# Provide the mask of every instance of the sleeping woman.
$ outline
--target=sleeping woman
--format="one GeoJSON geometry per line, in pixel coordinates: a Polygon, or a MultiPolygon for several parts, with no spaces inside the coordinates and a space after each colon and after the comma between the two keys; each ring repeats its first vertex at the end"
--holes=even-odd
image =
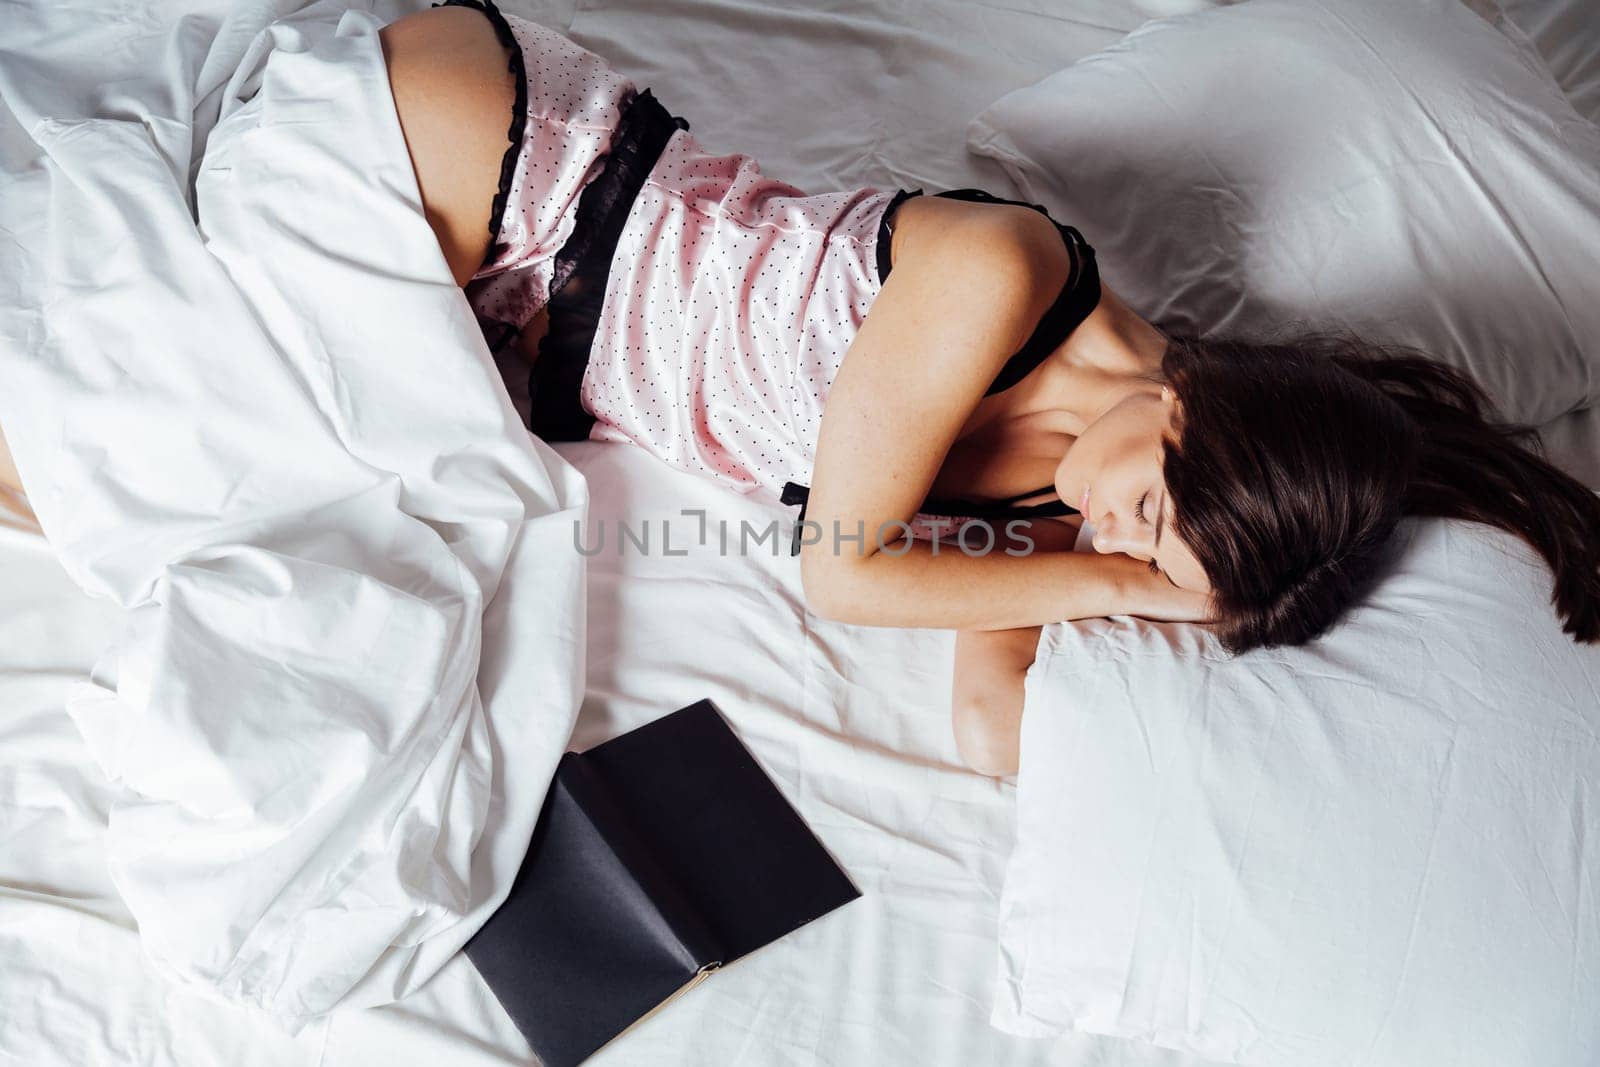
{"type": "Polygon", "coordinates": [[[989,775],[1016,771],[1023,681],[1044,623],[1113,615],[1211,623],[1230,652],[1307,642],[1333,624],[1377,574],[1389,535],[1406,514],[1483,521],[1522,536],[1551,566],[1554,607],[1575,640],[1600,641],[1600,498],[1538,456],[1529,428],[1498,421],[1480,389],[1455,371],[1416,352],[1325,334],[1263,344],[1172,336],[1141,318],[1100,281],[1092,247],[1042,208],[970,189],[938,191],[867,188],[812,195],[766,176],[749,156],[708,154],[671,112],[600,58],[559,34],[475,0],[453,0],[389,24],[381,33],[394,102],[430,226],[498,361],[525,360],[531,388],[518,402],[532,431],[547,440],[630,440],[668,463],[746,492],[763,486],[794,506],[803,593],[812,613],[859,625],[956,629],[952,722],[961,758],[989,775]]]}

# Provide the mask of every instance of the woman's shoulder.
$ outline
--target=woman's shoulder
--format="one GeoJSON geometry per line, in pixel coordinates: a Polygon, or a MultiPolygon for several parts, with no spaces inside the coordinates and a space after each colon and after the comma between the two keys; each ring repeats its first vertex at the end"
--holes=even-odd
{"type": "Polygon", "coordinates": [[[919,254],[953,232],[960,232],[976,240],[1006,242],[1045,260],[1057,259],[1061,245],[1061,234],[1048,215],[1032,207],[1013,202],[953,198],[941,194],[933,196],[911,196],[895,208],[889,251],[890,269],[905,256],[919,254]]]}

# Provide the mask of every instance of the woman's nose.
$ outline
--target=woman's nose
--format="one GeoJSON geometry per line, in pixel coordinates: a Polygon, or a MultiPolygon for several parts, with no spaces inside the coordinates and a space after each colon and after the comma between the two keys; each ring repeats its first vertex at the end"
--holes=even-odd
{"type": "Polygon", "coordinates": [[[1119,553],[1134,554],[1146,551],[1148,547],[1145,543],[1145,538],[1130,531],[1125,524],[1109,513],[1096,525],[1092,541],[1093,548],[1100,553],[1119,553]]]}

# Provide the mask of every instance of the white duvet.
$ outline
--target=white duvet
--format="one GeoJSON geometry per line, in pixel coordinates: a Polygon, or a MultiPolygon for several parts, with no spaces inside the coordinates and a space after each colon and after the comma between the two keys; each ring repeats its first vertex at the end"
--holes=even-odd
{"type": "Polygon", "coordinates": [[[37,515],[64,569],[83,588],[129,609],[125,628],[69,692],[67,708],[103,772],[121,786],[109,813],[106,864],[156,965],[202,990],[269,1013],[291,1030],[336,1005],[386,1003],[424,982],[461,944],[506,893],[582,696],[584,569],[571,537],[588,499],[582,477],[523,429],[425,220],[390,98],[374,14],[316,5],[263,33],[271,8],[214,6],[170,27],[160,76],[119,81],[117,65],[149,44],[76,26],[68,53],[9,55],[0,66],[0,307],[0,416],[37,515]],[[219,119],[198,177],[198,226],[185,193],[195,165],[192,84],[219,119]],[[102,77],[72,83],[59,67],[99,63],[102,77]],[[215,29],[209,48],[185,46],[215,29]]]}

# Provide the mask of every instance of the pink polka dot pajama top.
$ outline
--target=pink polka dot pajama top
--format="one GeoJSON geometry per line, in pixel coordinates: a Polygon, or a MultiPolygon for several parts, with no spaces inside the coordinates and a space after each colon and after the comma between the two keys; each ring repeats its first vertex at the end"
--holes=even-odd
{"type": "MultiPolygon", "coordinates": [[[[887,241],[894,207],[917,192],[873,187],[813,195],[770,177],[746,154],[710,155],[676,118],[621,220],[604,278],[603,297],[592,300],[592,341],[571,373],[578,405],[594,419],[588,439],[632,442],[677,468],[710,477],[741,493],[763,488],[800,504],[811,473],[830,384],[889,272],[887,241]]],[[[617,130],[639,94],[633,83],[598,56],[552,30],[469,0],[465,6],[482,7],[520,53],[522,84],[492,229],[497,239],[466,293],[488,336],[515,334],[540,312],[559,290],[576,272],[559,254],[576,233],[586,236],[580,200],[622,142],[617,130]]],[[[1012,358],[989,392],[997,392],[1023,378],[1093,309],[1100,291],[1092,250],[1075,229],[1057,224],[1073,260],[1072,277],[1028,344],[1012,358]]],[[[1025,517],[1077,513],[1059,501],[1016,508],[1013,501],[1052,492],[1050,485],[1009,500],[918,512],[912,536],[951,538],[950,516],[1025,517]]],[[[938,195],[1006,203],[980,190],[954,190],[938,195]]]]}

